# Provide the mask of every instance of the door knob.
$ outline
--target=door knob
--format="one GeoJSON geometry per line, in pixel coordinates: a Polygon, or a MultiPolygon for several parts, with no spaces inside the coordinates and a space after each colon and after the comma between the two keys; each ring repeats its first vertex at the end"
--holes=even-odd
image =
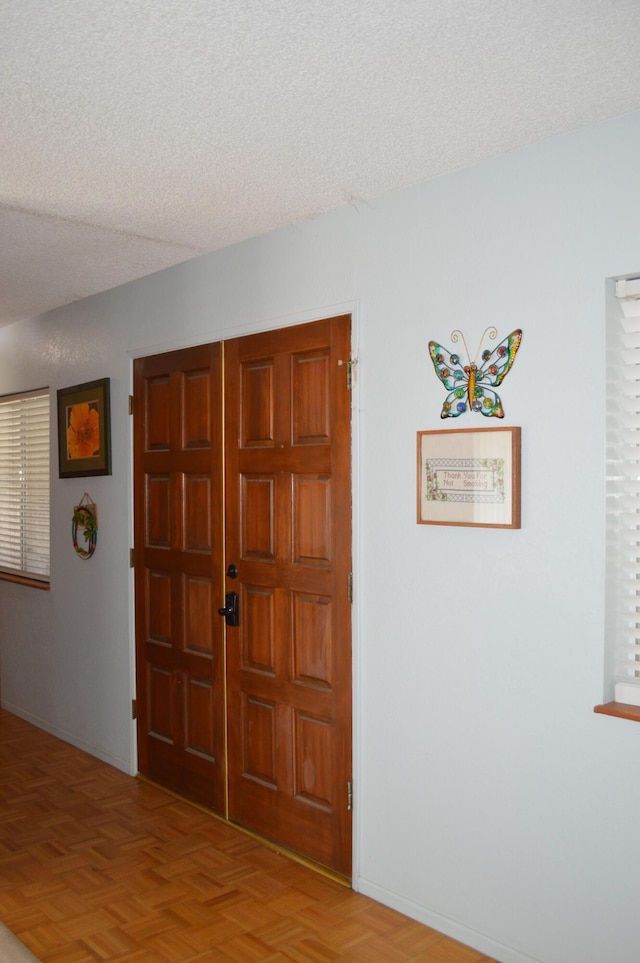
{"type": "Polygon", "coordinates": [[[239,598],[238,593],[235,592],[225,593],[225,606],[219,609],[218,611],[220,615],[225,617],[225,621],[228,626],[239,626],[239,598]]]}

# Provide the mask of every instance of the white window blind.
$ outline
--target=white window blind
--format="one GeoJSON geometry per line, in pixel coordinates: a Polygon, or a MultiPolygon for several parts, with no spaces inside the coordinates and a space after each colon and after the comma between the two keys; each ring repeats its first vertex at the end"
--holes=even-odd
{"type": "Polygon", "coordinates": [[[48,582],[50,571],[49,531],[50,527],[49,491],[50,485],[50,436],[49,393],[47,389],[22,394],[0,397],[0,571],[48,582]]]}
{"type": "Polygon", "coordinates": [[[640,300],[629,294],[629,282],[616,282],[616,297],[610,301],[607,326],[607,513],[606,578],[607,639],[615,684],[615,701],[640,705],[640,300]]]}

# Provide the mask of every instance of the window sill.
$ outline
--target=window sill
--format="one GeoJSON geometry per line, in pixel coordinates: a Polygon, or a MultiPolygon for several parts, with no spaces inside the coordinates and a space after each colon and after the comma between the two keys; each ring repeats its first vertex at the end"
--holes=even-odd
{"type": "Polygon", "coordinates": [[[46,591],[50,591],[50,582],[24,576],[11,574],[7,572],[0,571],[0,581],[7,581],[46,591]]]}
{"type": "Polygon", "coordinates": [[[640,722],[640,706],[617,702],[610,702],[605,704],[595,706],[593,712],[626,719],[633,721],[640,722]]]}

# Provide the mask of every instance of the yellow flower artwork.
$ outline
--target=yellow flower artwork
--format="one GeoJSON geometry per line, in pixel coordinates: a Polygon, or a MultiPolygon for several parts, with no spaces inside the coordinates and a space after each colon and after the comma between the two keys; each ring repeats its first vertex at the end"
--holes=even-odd
{"type": "Polygon", "coordinates": [[[111,474],[110,388],[110,382],[107,377],[93,382],[57,389],[59,478],[68,478],[95,475],[111,474]]]}
{"type": "Polygon", "coordinates": [[[92,458],[98,455],[100,450],[100,420],[97,400],[72,405],[67,407],[67,456],[69,460],[92,458]]]}

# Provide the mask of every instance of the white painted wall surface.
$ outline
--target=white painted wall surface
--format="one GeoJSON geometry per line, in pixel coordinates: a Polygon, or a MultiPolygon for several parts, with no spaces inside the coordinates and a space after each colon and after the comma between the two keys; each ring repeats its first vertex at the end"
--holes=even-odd
{"type": "MultiPolygon", "coordinates": [[[[36,319],[0,330],[0,394],[47,384],[55,388],[107,376],[111,378],[114,474],[107,478],[59,480],[55,457],[52,488],[52,591],[47,593],[0,583],[0,672],[2,705],[130,772],[135,768],[134,732],[128,707],[133,694],[132,589],[127,555],[130,542],[131,428],[127,408],[132,357],[353,309],[356,313],[359,361],[354,399],[356,511],[355,697],[356,888],[489,953],[504,963],[637,963],[637,802],[640,797],[640,725],[592,714],[603,695],[604,555],[604,279],[640,270],[640,115],[636,114],[525,149],[443,178],[350,207],[175,268],[36,319]],[[522,530],[514,531],[418,526],[415,521],[415,432],[439,427],[444,391],[430,367],[426,343],[461,327],[472,349],[491,323],[504,335],[517,326],[524,330],[522,348],[501,391],[508,425],[522,426],[522,530]],[[100,533],[95,558],[83,563],[71,551],[70,512],[86,489],[99,505],[100,533]]],[[[453,426],[470,428],[482,419],[467,415],[453,426]]]]}

